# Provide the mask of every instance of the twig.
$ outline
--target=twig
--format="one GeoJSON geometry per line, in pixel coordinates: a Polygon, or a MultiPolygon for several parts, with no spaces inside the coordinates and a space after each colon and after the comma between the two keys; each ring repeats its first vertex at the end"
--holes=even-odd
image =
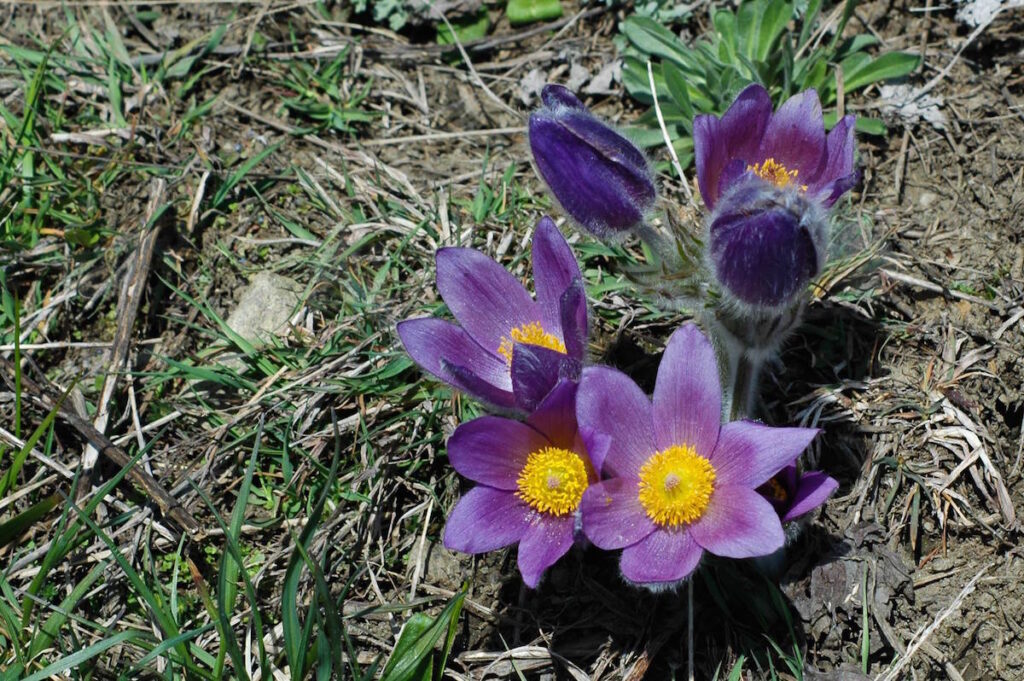
{"type": "MultiPolygon", "coordinates": [[[[199,534],[200,525],[181,505],[178,501],[165,490],[154,477],[133,466],[127,470],[128,477],[142,488],[157,505],[165,516],[171,519],[183,530],[194,535],[199,534]]],[[[90,444],[97,448],[98,452],[120,467],[127,467],[131,461],[131,457],[106,436],[80,417],[69,406],[61,405],[57,415],[90,444]]],[[[34,402],[44,410],[51,411],[56,408],[56,402],[52,396],[55,391],[48,383],[45,388],[23,374],[21,380],[23,392],[34,402]]],[[[0,357],[0,366],[4,371],[3,378],[13,390],[15,370],[14,364],[5,358],[0,357]]]]}
{"type": "Polygon", "coordinates": [[[906,654],[902,656],[896,665],[887,672],[876,677],[876,681],[891,681],[899,677],[900,673],[909,663],[917,651],[938,628],[946,618],[953,614],[960,606],[967,596],[972,592],[982,575],[995,565],[994,561],[982,568],[965,586],[945,610],[939,613],[933,622],[921,632],[919,636],[908,646],[906,654]]]}
{"type": "Polygon", "coordinates": [[[364,146],[383,146],[423,141],[431,141],[449,139],[459,139],[469,137],[485,137],[503,135],[512,135],[525,133],[527,129],[522,126],[451,132],[438,132],[400,137],[365,140],[360,143],[364,146]]]}
{"type": "Polygon", "coordinates": [[[694,208],[698,208],[679,160],[668,133],[660,107],[655,84],[651,62],[648,59],[647,66],[650,86],[656,114],[664,140],[669,151],[673,165],[680,179],[681,183],[690,203],[694,208]]]}
{"type": "Polygon", "coordinates": [[[936,87],[950,72],[965,50],[991,23],[1002,11],[1004,7],[1000,7],[991,16],[989,22],[979,25],[975,29],[960,47],[948,64],[916,93],[913,99],[918,99],[936,87]]]}
{"type": "Polygon", "coordinates": [[[490,98],[504,110],[518,119],[522,119],[522,114],[511,108],[486,85],[475,68],[453,27],[443,12],[435,9],[435,12],[444,23],[449,31],[453,41],[466,65],[472,79],[485,93],[490,98]]]}
{"type": "MultiPolygon", "coordinates": [[[[166,182],[161,178],[155,178],[151,185],[149,202],[143,227],[144,232],[137,249],[134,260],[126,274],[118,304],[118,323],[108,360],[108,370],[104,377],[93,425],[98,432],[104,432],[108,423],[110,402],[114,392],[119,371],[127,359],[132,333],[143,293],[145,289],[156,240],[159,230],[159,224],[152,224],[157,213],[164,201],[166,182]]],[[[83,472],[81,483],[78,488],[78,499],[92,491],[91,478],[100,451],[91,443],[83,453],[81,461],[83,472]]]]}

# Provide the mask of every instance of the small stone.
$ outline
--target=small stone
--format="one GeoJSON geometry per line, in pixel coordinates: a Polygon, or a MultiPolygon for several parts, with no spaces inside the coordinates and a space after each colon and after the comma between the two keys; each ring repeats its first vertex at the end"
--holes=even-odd
{"type": "Polygon", "coordinates": [[[287,323],[299,304],[302,286],[288,277],[267,272],[260,272],[253,276],[227,320],[228,326],[237,334],[251,343],[257,344],[264,343],[286,330],[287,323]]]}

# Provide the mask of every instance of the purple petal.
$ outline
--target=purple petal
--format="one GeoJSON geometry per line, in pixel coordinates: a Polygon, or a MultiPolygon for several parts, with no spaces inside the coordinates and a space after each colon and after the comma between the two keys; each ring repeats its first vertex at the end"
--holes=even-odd
{"type": "Polygon", "coordinates": [[[541,321],[540,311],[530,295],[515,277],[481,252],[467,248],[442,248],[436,254],[438,288],[445,302],[461,326],[484,348],[496,353],[504,336],[508,337],[511,330],[523,325],[541,321]]]}
{"type": "Polygon", "coordinates": [[[593,465],[595,471],[599,477],[602,470],[605,459],[610,448],[612,439],[609,435],[589,429],[579,429],[579,438],[593,465]]]}
{"type": "Polygon", "coordinates": [[[670,531],[660,529],[653,532],[643,540],[624,549],[620,561],[620,569],[625,578],[636,584],[648,584],[664,582],[677,582],[689,576],[696,568],[703,554],[703,550],[685,529],[670,531]]]}
{"type": "Polygon", "coordinates": [[[716,473],[716,485],[732,486],[737,485],[755,488],[766,482],[786,466],[793,463],[821,430],[813,428],[790,427],[786,428],[771,427],[750,421],[736,421],[723,425],[714,453],[710,459],[716,473]]]}
{"type": "Polygon", "coordinates": [[[500,490],[513,491],[517,489],[517,479],[525,464],[529,454],[551,445],[547,438],[530,426],[517,421],[495,416],[483,416],[460,425],[448,440],[447,447],[449,461],[458,473],[469,479],[500,490]]]}
{"type": "Polygon", "coordinates": [[[446,548],[472,554],[495,550],[518,542],[529,527],[528,517],[533,511],[513,493],[478,485],[462,497],[450,513],[445,527],[443,544],[446,548]]]}
{"type": "Polygon", "coordinates": [[[569,380],[563,380],[556,385],[527,419],[527,423],[545,436],[556,447],[567,449],[573,449],[577,436],[577,430],[575,410],[575,404],[577,385],[569,380]]]}
{"type": "Polygon", "coordinates": [[[770,554],[782,546],[785,538],[779,518],[771,504],[755,491],[743,486],[716,485],[708,506],[701,518],[689,526],[692,537],[704,549],[716,555],[734,558],[746,558],[770,554]]]}
{"type": "Polygon", "coordinates": [[[799,216],[782,207],[751,212],[749,207],[737,205],[733,208],[732,199],[727,197],[719,207],[730,207],[729,212],[718,211],[710,226],[710,253],[716,279],[737,299],[751,305],[777,306],[787,304],[818,273],[821,259],[811,234],[802,225],[799,216]]]}
{"type": "Polygon", "coordinates": [[[564,345],[568,356],[582,362],[586,354],[586,347],[588,327],[587,316],[587,303],[585,291],[581,279],[577,278],[564,291],[559,302],[561,326],[564,345]]]}
{"type": "Polygon", "coordinates": [[[555,114],[541,111],[531,115],[529,121],[529,140],[535,163],[539,173],[567,214],[588,231],[600,237],[631,230],[653,205],[656,195],[653,178],[644,156],[634,144],[608,126],[587,113],[562,108],[555,114]]]}
{"type": "Polygon", "coordinates": [[[597,366],[584,369],[577,396],[577,420],[580,428],[609,435],[611,439],[604,465],[605,472],[612,477],[637,478],[640,468],[656,450],[653,429],[651,402],[638,386],[626,375],[612,368],[597,366]]]}
{"type": "Polygon", "coordinates": [[[434,317],[401,321],[397,326],[397,332],[406,350],[415,362],[428,372],[459,389],[498,406],[507,407],[513,404],[512,386],[507,364],[498,356],[487,351],[476,343],[464,330],[449,322],[434,317]]]}
{"type": "Polygon", "coordinates": [[[742,170],[750,163],[756,163],[760,144],[771,117],[772,107],[771,100],[766,90],[758,84],[752,84],[743,90],[736,98],[720,121],[712,115],[702,115],[695,117],[693,127],[694,148],[699,187],[706,206],[711,209],[727,188],[723,172],[729,164],[738,161],[742,170]]]}
{"type": "Polygon", "coordinates": [[[820,175],[813,185],[809,185],[809,192],[836,180],[850,175],[854,169],[854,156],[856,147],[854,134],[855,126],[855,116],[847,115],[840,120],[826,136],[826,159],[820,175]]]}
{"type": "Polygon", "coordinates": [[[513,389],[517,406],[526,411],[533,411],[562,378],[574,381],[578,379],[581,367],[579,363],[563,353],[545,347],[516,342],[513,348],[513,354],[511,370],[513,389]]]}
{"type": "Polygon", "coordinates": [[[800,478],[791,506],[782,518],[782,522],[788,522],[806,514],[824,504],[838,487],[838,481],[819,471],[813,471],[805,474],[800,478]]]}
{"type": "Polygon", "coordinates": [[[840,178],[824,186],[819,195],[822,202],[826,207],[832,206],[840,197],[859,183],[861,176],[860,170],[855,170],[850,174],[840,178]]]}
{"type": "Polygon", "coordinates": [[[713,346],[695,324],[688,323],[675,331],[670,338],[660,364],[653,399],[653,417],[656,443],[659,451],[675,445],[691,445],[701,456],[710,457],[718,438],[721,420],[721,391],[718,366],[713,346]]]}
{"type": "Polygon", "coordinates": [[[573,543],[575,519],[574,515],[556,516],[544,514],[533,521],[523,534],[519,544],[518,555],[518,566],[525,584],[531,588],[536,588],[545,570],[552,565],[570,549],[573,543]]]}
{"type": "Polygon", "coordinates": [[[572,251],[562,234],[550,217],[544,216],[535,230],[532,248],[532,263],[537,302],[542,314],[541,322],[548,332],[559,335],[562,329],[561,316],[561,297],[574,281],[581,278],[580,270],[572,251]]]}
{"type": "Polygon", "coordinates": [[[552,109],[557,109],[562,107],[582,111],[586,111],[586,107],[569,88],[556,84],[547,84],[542,88],[541,95],[541,99],[544,105],[552,109]]]}
{"type": "Polygon", "coordinates": [[[636,543],[656,530],[657,526],[647,515],[638,498],[638,489],[636,481],[619,478],[611,478],[592,485],[584,492],[580,506],[584,534],[599,548],[610,550],[618,549],[636,543]]]}
{"type": "Polygon", "coordinates": [[[798,170],[797,183],[810,184],[819,177],[826,153],[824,125],[820,102],[816,90],[810,89],[799,93],[786,101],[771,118],[764,134],[756,163],[760,163],[770,157],[790,170],[798,170]]]}

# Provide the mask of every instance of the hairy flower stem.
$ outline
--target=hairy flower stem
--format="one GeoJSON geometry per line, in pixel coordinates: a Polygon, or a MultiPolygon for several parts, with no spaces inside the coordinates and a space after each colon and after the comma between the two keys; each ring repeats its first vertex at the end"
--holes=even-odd
{"type": "Polygon", "coordinates": [[[800,323],[805,302],[802,298],[783,310],[759,310],[753,311],[729,304],[718,304],[707,311],[706,324],[715,336],[724,364],[724,376],[723,413],[731,420],[755,417],[758,406],[759,386],[763,367],[766,362],[776,357],[782,344],[800,323]]]}

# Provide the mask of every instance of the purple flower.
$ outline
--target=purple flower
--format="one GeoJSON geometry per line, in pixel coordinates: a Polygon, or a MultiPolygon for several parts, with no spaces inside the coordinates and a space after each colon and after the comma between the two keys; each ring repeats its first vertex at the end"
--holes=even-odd
{"type": "Polygon", "coordinates": [[[577,399],[577,419],[592,454],[600,451],[605,479],[591,486],[584,494],[581,507],[584,533],[597,547],[623,550],[619,566],[627,581],[656,588],[673,585],[693,573],[705,550],[720,556],[743,558],[769,554],[784,544],[783,528],[773,506],[755,490],[798,456],[819,431],[805,428],[774,428],[744,420],[721,425],[721,390],[713,346],[694,324],[686,324],[670,337],[658,373],[652,402],[627,375],[605,366],[584,369],[577,399]]]}
{"type": "Polygon", "coordinates": [[[587,231],[601,238],[605,238],[628,231],[640,224],[656,200],[656,190],[652,173],[643,154],[633,143],[590,113],[570,90],[562,86],[549,84],[543,88],[541,96],[544,106],[529,117],[529,140],[537,170],[567,214],[587,231]]]}
{"type": "Polygon", "coordinates": [[[821,471],[813,471],[798,475],[796,465],[789,465],[756,490],[771,503],[783,523],[790,522],[822,506],[838,487],[838,482],[821,471]]]}
{"type": "Polygon", "coordinates": [[[448,458],[460,474],[480,484],[461,498],[450,514],[444,531],[444,544],[447,548],[468,553],[482,553],[518,543],[518,563],[524,582],[532,588],[536,587],[544,571],[569,550],[576,536],[580,501],[587,487],[596,480],[601,461],[592,461],[578,432],[575,414],[576,383],[561,380],[524,423],[495,416],[484,416],[460,425],[448,441],[448,458]]]}
{"type": "Polygon", "coordinates": [[[790,98],[773,115],[771,98],[760,84],[751,84],[740,93],[721,119],[711,115],[695,116],[693,127],[695,159],[700,191],[708,208],[713,209],[720,198],[741,178],[753,176],[778,188],[788,188],[829,206],[856,184],[859,175],[854,166],[854,115],[844,116],[826,137],[820,103],[816,90],[806,90],[790,98]]]}
{"type": "Polygon", "coordinates": [[[533,238],[533,268],[537,297],[535,301],[514,276],[481,252],[467,248],[442,248],[436,253],[437,287],[459,325],[435,318],[412,319],[398,323],[398,334],[409,355],[425,370],[449,384],[499,408],[531,411],[561,378],[577,379],[585,353],[587,326],[586,300],[579,268],[569,246],[552,220],[545,216],[538,225],[533,238]]]}
{"type": "Polygon", "coordinates": [[[742,91],[721,119],[709,114],[696,117],[693,128],[698,184],[706,205],[712,210],[709,220],[709,261],[716,279],[731,297],[750,306],[785,307],[823,267],[827,253],[827,210],[840,196],[855,185],[860,174],[854,167],[854,116],[844,116],[826,136],[817,92],[808,89],[786,101],[774,115],[768,92],[757,83],[742,91]]]}

